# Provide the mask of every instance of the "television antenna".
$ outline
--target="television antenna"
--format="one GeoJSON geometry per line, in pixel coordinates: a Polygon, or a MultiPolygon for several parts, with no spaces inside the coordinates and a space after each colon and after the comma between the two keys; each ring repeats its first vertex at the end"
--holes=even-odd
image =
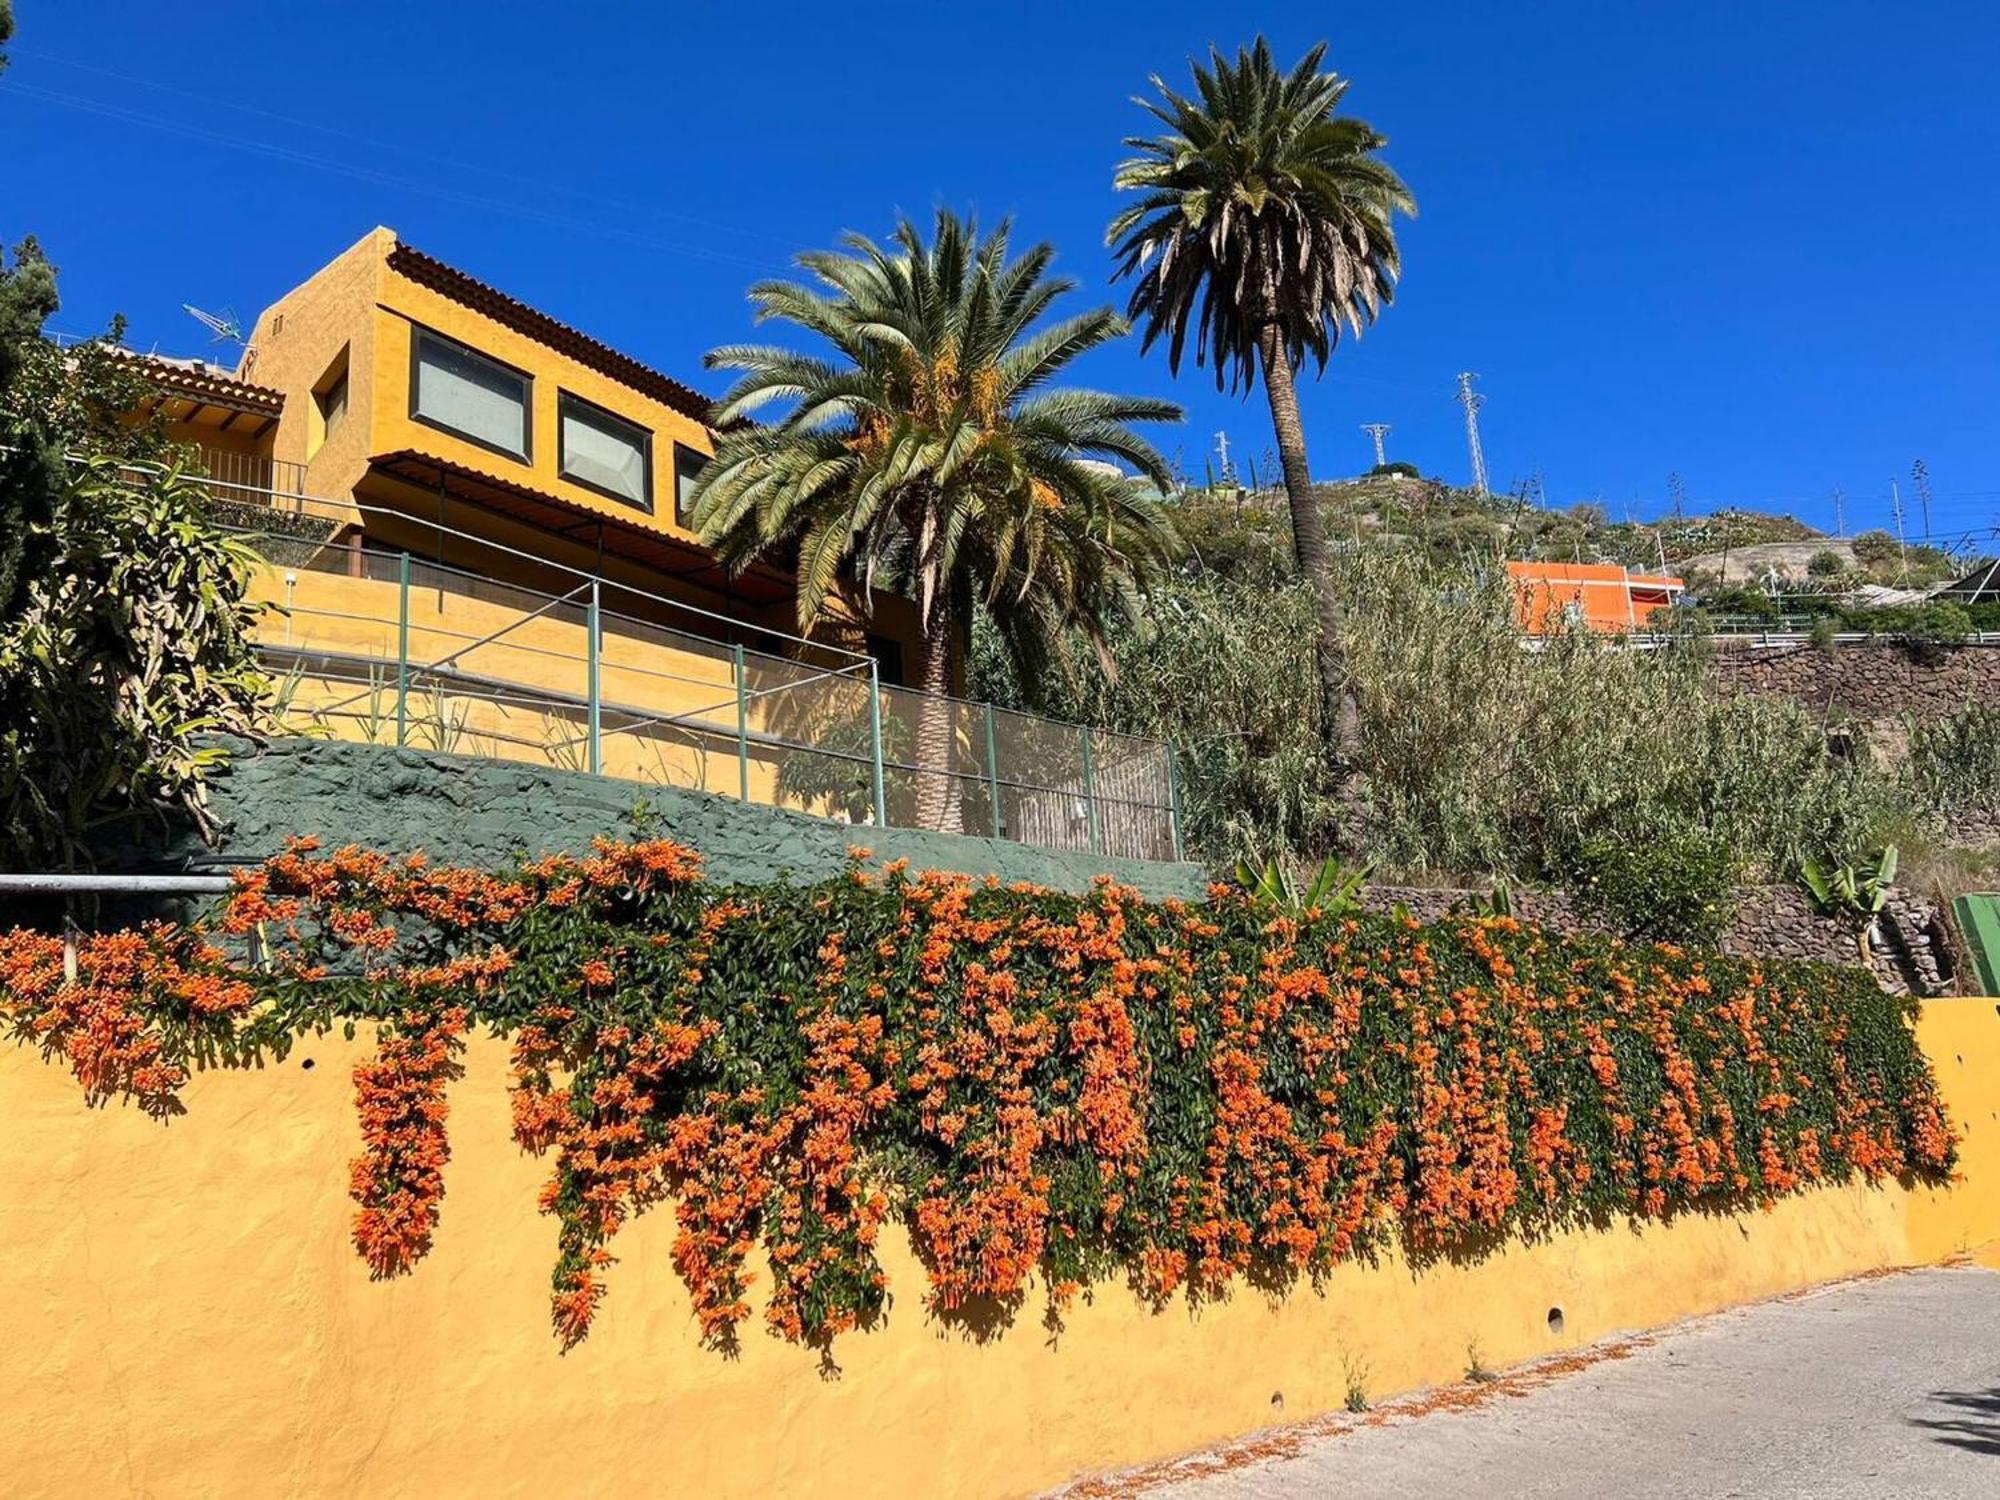
{"type": "Polygon", "coordinates": [[[240,320],[234,310],[225,307],[220,314],[208,312],[191,304],[183,304],[183,310],[210,330],[216,343],[232,343],[247,347],[240,320]]]}
{"type": "Polygon", "coordinates": [[[217,344],[234,343],[242,352],[238,364],[239,372],[247,378],[254,364],[255,349],[247,340],[240,319],[232,308],[225,307],[220,313],[211,313],[191,304],[182,304],[183,310],[209,330],[213,336],[212,342],[217,344]]]}

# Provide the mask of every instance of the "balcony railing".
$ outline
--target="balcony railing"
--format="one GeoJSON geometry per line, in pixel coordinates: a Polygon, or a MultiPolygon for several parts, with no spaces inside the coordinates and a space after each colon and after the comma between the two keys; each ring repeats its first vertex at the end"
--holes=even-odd
{"type": "Polygon", "coordinates": [[[274,505],[296,510],[306,497],[306,466],[301,463],[200,445],[197,449],[200,466],[212,483],[212,492],[219,501],[274,505]]]}
{"type": "Polygon", "coordinates": [[[479,550],[493,567],[477,572],[359,542],[370,507],[212,479],[226,524],[268,558],[253,589],[276,608],[259,627],[258,645],[277,678],[280,721],[301,732],[509,759],[707,791],[863,825],[935,828],[1119,858],[1181,858],[1172,755],[1164,743],[881,683],[874,658],[756,625],[430,523],[445,550],[479,550]],[[350,532],[346,545],[299,531],[301,514],[350,532]],[[256,505],[275,510],[271,525],[258,525],[256,505]]]}

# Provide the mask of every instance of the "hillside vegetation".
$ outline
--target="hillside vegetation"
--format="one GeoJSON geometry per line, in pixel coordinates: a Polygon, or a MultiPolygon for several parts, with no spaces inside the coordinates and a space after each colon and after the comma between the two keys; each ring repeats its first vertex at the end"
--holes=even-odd
{"type": "MultiPolygon", "coordinates": [[[[1338,541],[1405,545],[1440,563],[1494,557],[1608,564],[1656,571],[1664,565],[1698,583],[1721,580],[1726,562],[1730,580],[1743,581],[1743,549],[1759,549],[1782,564],[1777,571],[1799,585],[1825,591],[1867,582],[1919,587],[1958,576],[1965,564],[1940,548],[1899,544],[1886,532],[1874,530],[1835,540],[1791,515],[1727,508],[1707,514],[1644,521],[1614,520],[1604,506],[1587,503],[1556,509],[1506,494],[1485,496],[1438,481],[1396,474],[1373,474],[1318,487],[1329,536],[1338,541]]],[[[1282,526],[1282,497],[1275,492],[1211,487],[1188,494],[1183,511],[1226,512],[1233,521],[1260,511],[1282,526]]]]}
{"type": "MultiPolygon", "coordinates": [[[[1248,496],[1196,491],[1173,504],[1187,548],[1174,573],[1148,600],[1139,624],[1113,633],[1113,664],[1027,685],[1010,671],[987,630],[975,630],[974,690],[1002,702],[1170,739],[1179,751],[1190,852],[1218,869],[1273,853],[1311,861],[1333,851],[1377,861],[1379,873],[1436,881],[1497,876],[1570,885],[1585,894],[1631,886],[1630,861],[1645,863],[1656,887],[1678,873],[1712,886],[1740,877],[1792,878],[1804,860],[1853,861],[1892,837],[1910,839],[1929,809],[1905,773],[1874,762],[1864,744],[1831,748],[1819,718],[1788,702],[1710,692],[1705,641],[1693,632],[1665,649],[1640,654],[1580,632],[1524,652],[1498,556],[1655,550],[1666,541],[1658,529],[1611,524],[1592,514],[1540,512],[1409,481],[1378,479],[1323,489],[1329,535],[1348,540],[1337,566],[1350,613],[1349,651],[1363,717],[1363,793],[1344,802],[1330,792],[1317,730],[1311,640],[1312,600],[1295,579],[1284,510],[1248,496]]],[[[1692,524],[1679,545],[1698,544],[1692,524]]]]}

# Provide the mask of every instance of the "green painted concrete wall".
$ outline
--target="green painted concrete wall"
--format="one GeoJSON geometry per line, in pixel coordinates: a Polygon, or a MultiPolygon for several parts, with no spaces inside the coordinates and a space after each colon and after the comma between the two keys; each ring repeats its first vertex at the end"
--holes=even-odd
{"type": "Polygon", "coordinates": [[[421,851],[439,862],[495,867],[522,855],[585,851],[596,834],[631,838],[640,832],[634,812],[644,802],[649,829],[699,850],[712,881],[749,883],[781,878],[811,881],[839,872],[850,844],[866,844],[880,860],[907,858],[914,869],[936,869],[1079,891],[1104,872],[1154,898],[1202,899],[1207,878],[1196,865],[1100,858],[997,840],[897,829],[857,827],[704,793],[477,758],[346,742],[283,737],[261,747],[233,740],[231,764],[213,782],[213,808],[229,827],[219,852],[183,842],[176,851],[198,868],[221,868],[274,854],[291,834],[315,834],[329,847],[352,843],[399,854],[421,851]]]}

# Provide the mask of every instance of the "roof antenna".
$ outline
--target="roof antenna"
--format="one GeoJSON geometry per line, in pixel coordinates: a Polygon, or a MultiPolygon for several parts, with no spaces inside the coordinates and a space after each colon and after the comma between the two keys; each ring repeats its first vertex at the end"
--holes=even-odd
{"type": "Polygon", "coordinates": [[[234,343],[244,351],[241,364],[246,376],[254,362],[254,350],[245,337],[239,317],[232,308],[225,307],[220,314],[210,313],[191,304],[183,304],[183,310],[211,331],[214,343],[234,343]]]}

